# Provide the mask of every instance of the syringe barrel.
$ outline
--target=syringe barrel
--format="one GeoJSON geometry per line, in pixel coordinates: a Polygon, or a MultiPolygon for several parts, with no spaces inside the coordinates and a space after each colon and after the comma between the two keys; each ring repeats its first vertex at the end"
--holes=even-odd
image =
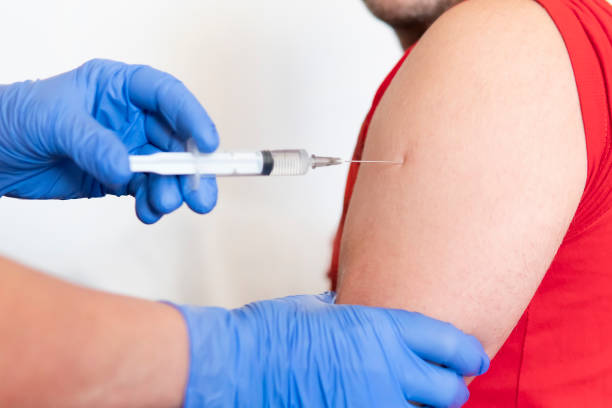
{"type": "Polygon", "coordinates": [[[306,174],[311,167],[312,163],[311,156],[304,150],[296,149],[294,150],[267,150],[251,152],[217,152],[209,154],[194,154],[186,152],[177,152],[157,153],[150,155],[142,155],[130,156],[130,168],[134,172],[154,173],[164,175],[189,175],[194,174],[224,176],[243,176],[264,175],[285,176],[306,174]]]}
{"type": "Polygon", "coordinates": [[[149,155],[136,155],[130,156],[130,168],[134,172],[154,173],[164,175],[190,175],[195,174],[225,176],[250,175],[261,175],[264,165],[263,152],[257,151],[255,152],[217,152],[209,154],[200,154],[196,155],[186,152],[166,152],[149,155]]]}

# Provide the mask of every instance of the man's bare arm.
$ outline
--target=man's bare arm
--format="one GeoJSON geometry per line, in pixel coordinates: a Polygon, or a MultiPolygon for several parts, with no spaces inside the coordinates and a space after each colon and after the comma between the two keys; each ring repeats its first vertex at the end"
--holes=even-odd
{"type": "Polygon", "coordinates": [[[164,304],[107,294],[75,286],[33,271],[0,257],[0,406],[63,407],[79,406],[98,407],[169,407],[181,405],[188,374],[188,341],[185,325],[179,312],[164,304]]]}
{"type": "Polygon", "coordinates": [[[579,104],[570,62],[560,34],[544,10],[531,0],[470,1],[460,4],[441,17],[422,38],[395,77],[372,119],[363,159],[404,159],[403,166],[361,165],[344,230],[340,262],[339,302],[407,308],[450,322],[480,339],[490,356],[494,355],[512,330],[536,290],[560,244],[578,204],[586,178],[586,151],[579,104]]]}

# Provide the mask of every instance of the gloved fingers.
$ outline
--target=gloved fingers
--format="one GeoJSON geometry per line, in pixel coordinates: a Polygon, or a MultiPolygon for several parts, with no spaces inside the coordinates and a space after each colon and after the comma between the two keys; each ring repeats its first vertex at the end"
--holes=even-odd
{"type": "Polygon", "coordinates": [[[193,176],[179,176],[179,182],[184,200],[193,211],[202,214],[208,213],[216,206],[218,192],[216,180],[215,176],[201,176],[196,189],[194,183],[193,176]]]}
{"type": "Polygon", "coordinates": [[[179,141],[173,131],[168,126],[155,116],[146,113],[145,118],[145,133],[149,142],[150,143],[162,151],[177,152],[184,151],[185,147],[183,142],[179,141]]]}
{"type": "MultiPolygon", "coordinates": [[[[177,176],[165,176],[154,174],[147,174],[147,197],[149,208],[158,214],[165,215],[179,208],[182,204],[183,200],[179,186],[179,181],[177,176]]],[[[147,144],[137,150],[138,154],[153,154],[160,151],[157,147],[147,144]]]]}
{"type": "Polygon", "coordinates": [[[201,152],[213,152],[218,146],[219,140],[216,128],[206,111],[191,92],[177,79],[170,75],[147,66],[140,66],[133,72],[128,86],[129,98],[136,106],[162,118],[175,133],[178,138],[183,141],[193,138],[201,152]]]}
{"type": "Polygon", "coordinates": [[[485,373],[489,366],[489,359],[479,341],[473,336],[465,334],[451,324],[427,317],[421,314],[399,310],[388,310],[388,314],[399,333],[406,343],[407,347],[423,359],[448,367],[455,371],[460,375],[465,376],[479,375],[485,373]]]}
{"type": "MultiPolygon", "coordinates": [[[[146,224],[152,224],[156,222],[165,214],[170,212],[179,207],[182,203],[182,198],[178,189],[178,184],[176,176],[162,176],[154,174],[137,174],[130,183],[129,188],[129,193],[135,197],[136,213],[139,219],[146,224]]],[[[159,149],[149,143],[136,149],[134,153],[140,155],[145,155],[159,152],[159,149]]]]}
{"type": "Polygon", "coordinates": [[[126,147],[114,132],[102,126],[90,116],[83,112],[64,112],[57,120],[54,130],[57,142],[57,153],[65,155],[72,159],[79,167],[91,175],[100,182],[110,187],[116,187],[128,183],[132,175],[129,166],[128,152],[126,147]]]}
{"type": "MultiPolygon", "coordinates": [[[[458,375],[453,371],[445,368],[433,365],[424,361],[416,362],[412,360],[406,363],[408,367],[413,367],[415,363],[419,365],[418,375],[408,374],[404,377],[400,379],[401,385],[405,398],[412,403],[416,403],[423,404],[427,406],[444,408],[448,407],[455,408],[461,407],[469,399],[469,391],[462,377],[458,375]]],[[[401,359],[394,364],[401,368],[401,359]]]]}
{"type": "Polygon", "coordinates": [[[175,176],[165,176],[154,174],[150,174],[148,177],[148,199],[150,207],[160,214],[167,214],[172,212],[179,208],[182,205],[183,201],[179,185],[179,179],[175,176]]]}
{"type": "Polygon", "coordinates": [[[158,221],[162,216],[162,214],[153,209],[149,203],[148,195],[149,191],[147,175],[143,174],[137,174],[130,184],[130,192],[135,198],[135,208],[137,217],[145,224],[152,224],[158,221]]]}
{"type": "MultiPolygon", "coordinates": [[[[172,211],[179,207],[184,200],[193,211],[203,214],[210,212],[215,206],[217,199],[217,186],[215,177],[211,176],[201,176],[200,180],[197,184],[197,188],[194,189],[194,183],[193,176],[165,176],[147,175],[150,181],[147,186],[148,198],[148,209],[159,216],[172,211]]],[[[136,150],[135,154],[153,154],[160,150],[154,146],[147,144],[136,150]]],[[[143,205],[140,213],[146,214],[147,207],[143,205]]],[[[147,216],[146,219],[153,219],[147,216]]]]}

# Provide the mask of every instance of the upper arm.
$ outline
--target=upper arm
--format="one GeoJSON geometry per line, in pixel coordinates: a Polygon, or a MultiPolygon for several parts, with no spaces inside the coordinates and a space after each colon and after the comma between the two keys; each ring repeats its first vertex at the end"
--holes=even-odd
{"type": "Polygon", "coordinates": [[[530,0],[485,1],[473,0],[451,9],[430,28],[406,60],[381,101],[373,117],[362,159],[404,159],[403,166],[361,165],[343,232],[340,260],[339,302],[407,308],[450,322],[465,331],[477,335],[491,356],[496,353],[524,311],[557,251],[580,200],[586,177],[586,152],[579,102],[569,59],[560,34],[544,10],[530,0]]]}

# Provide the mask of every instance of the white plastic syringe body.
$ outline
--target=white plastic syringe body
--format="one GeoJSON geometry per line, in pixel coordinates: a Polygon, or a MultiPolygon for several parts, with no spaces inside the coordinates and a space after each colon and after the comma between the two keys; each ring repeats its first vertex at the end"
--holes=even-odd
{"type": "Polygon", "coordinates": [[[297,149],[293,150],[266,150],[250,152],[218,152],[207,154],[197,154],[185,152],[165,152],[148,155],[130,155],[130,167],[132,172],[153,173],[163,175],[191,175],[196,174],[222,176],[286,175],[301,175],[306,174],[313,164],[313,159],[305,150],[297,149]]]}

